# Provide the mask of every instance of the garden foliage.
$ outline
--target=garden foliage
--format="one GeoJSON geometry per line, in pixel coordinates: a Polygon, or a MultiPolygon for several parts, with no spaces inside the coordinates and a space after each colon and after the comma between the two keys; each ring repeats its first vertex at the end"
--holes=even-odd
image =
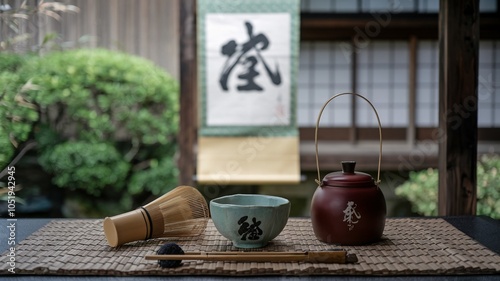
{"type": "MultiPolygon", "coordinates": [[[[429,216],[436,216],[438,213],[437,209],[438,193],[438,170],[430,168],[426,170],[415,172],[410,172],[410,179],[396,189],[396,194],[405,198],[411,202],[413,211],[422,215],[429,216]]],[[[477,171],[477,215],[486,215],[500,220],[500,155],[483,155],[478,162],[477,171]]]]}
{"type": "MultiPolygon", "coordinates": [[[[72,190],[102,199],[111,189],[116,201],[133,202],[123,197],[146,192],[152,195],[161,195],[177,185],[177,172],[174,159],[178,126],[178,86],[176,81],[163,70],[144,59],[123,53],[99,49],[81,49],[50,53],[41,57],[32,57],[14,72],[1,72],[0,77],[3,91],[1,99],[0,118],[6,117],[9,122],[2,122],[0,164],[5,167],[14,152],[5,150],[5,144],[21,143],[30,138],[36,140],[38,158],[41,168],[52,175],[53,184],[66,190],[72,190]],[[10,140],[3,137],[10,136],[10,140]]],[[[121,206],[125,210],[133,206],[121,206]]]]}

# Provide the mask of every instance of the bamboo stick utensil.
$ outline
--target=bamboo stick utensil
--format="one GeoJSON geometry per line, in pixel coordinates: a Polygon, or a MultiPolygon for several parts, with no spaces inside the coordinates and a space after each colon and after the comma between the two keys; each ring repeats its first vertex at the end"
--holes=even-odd
{"type": "Polygon", "coordinates": [[[349,254],[343,250],[336,251],[284,252],[197,252],[187,252],[183,254],[149,255],[145,256],[145,260],[193,260],[216,261],[229,261],[252,262],[299,262],[322,263],[338,263],[342,264],[349,263],[354,263],[358,261],[356,254],[349,254]]]}

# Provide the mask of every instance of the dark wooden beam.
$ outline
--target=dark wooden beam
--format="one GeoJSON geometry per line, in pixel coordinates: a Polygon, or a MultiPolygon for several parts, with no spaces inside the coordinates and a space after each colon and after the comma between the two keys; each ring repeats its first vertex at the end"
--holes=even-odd
{"type": "MultiPolygon", "coordinates": [[[[478,128],[478,141],[487,142],[500,142],[500,128],[478,128]]],[[[417,128],[416,133],[416,138],[421,141],[423,140],[438,141],[439,133],[439,128],[434,128],[427,127],[423,128],[417,128]]]]}
{"type": "Polygon", "coordinates": [[[361,44],[366,41],[377,39],[394,39],[403,38],[407,39],[412,33],[420,38],[437,38],[437,16],[433,15],[417,15],[406,16],[390,14],[363,14],[357,15],[351,14],[337,15],[312,15],[302,14],[301,21],[301,40],[349,40],[353,38],[361,44]],[[418,22],[412,19],[418,17],[418,22]]]}
{"type": "MultiPolygon", "coordinates": [[[[343,141],[354,143],[361,141],[379,140],[379,134],[378,127],[366,128],[356,128],[356,140],[353,142],[351,138],[352,136],[352,127],[321,127],[318,131],[318,140],[343,141]]],[[[402,128],[382,127],[382,133],[385,140],[405,140],[406,134],[406,129],[402,128]]],[[[299,127],[300,141],[309,141],[314,140],[314,135],[315,127],[299,127]]]]}
{"type": "Polygon", "coordinates": [[[195,164],[193,148],[194,148],[196,133],[196,80],[196,23],[195,19],[196,11],[196,0],[184,0],[179,2],[180,8],[180,80],[180,119],[178,140],[180,153],[178,163],[178,167],[180,171],[179,178],[180,185],[192,185],[195,172],[195,164]]]}
{"type": "Polygon", "coordinates": [[[477,121],[479,28],[479,0],[441,0],[439,16],[439,124],[438,138],[439,146],[439,202],[438,207],[439,215],[474,215],[476,211],[476,187],[477,143],[478,132],[477,121]]]}
{"type": "MultiPolygon", "coordinates": [[[[318,132],[318,140],[327,141],[340,141],[351,142],[350,133],[352,127],[328,127],[322,126],[318,132]]],[[[415,142],[430,141],[437,144],[441,137],[439,128],[429,127],[415,127],[415,142]]],[[[393,141],[403,141],[407,140],[407,128],[399,127],[382,127],[384,140],[393,141]]],[[[500,142],[500,128],[495,128],[478,128],[478,141],[489,142],[500,142]]],[[[357,128],[358,141],[375,141],[379,139],[379,133],[377,127],[368,128],[367,127],[357,128]]],[[[314,135],[315,127],[299,127],[300,141],[314,141],[314,135]]]]}
{"type": "MultiPolygon", "coordinates": [[[[377,39],[392,40],[400,39],[404,40],[414,36],[420,39],[438,39],[438,14],[432,14],[401,13],[383,14],[370,13],[352,14],[321,14],[301,13],[301,40],[306,41],[319,40],[317,41],[330,40],[344,40],[349,41],[353,38],[363,42],[377,39]]],[[[482,39],[500,39],[500,18],[497,13],[486,13],[481,15],[480,30],[482,39]]]]}
{"type": "MultiPolygon", "coordinates": [[[[340,170],[340,162],[349,159],[356,161],[358,169],[362,171],[376,171],[378,164],[378,152],[375,145],[367,146],[361,143],[353,146],[346,146],[345,143],[338,146],[334,144],[329,145],[324,142],[319,144],[320,157],[318,159],[322,172],[330,172],[340,170]],[[365,151],[360,154],[360,150],[365,151]]],[[[416,158],[424,153],[419,148],[409,149],[402,141],[395,150],[393,146],[389,147],[384,147],[382,169],[384,172],[391,171],[397,171],[399,175],[406,173],[410,170],[424,170],[430,167],[437,168],[437,155],[433,154],[420,158],[416,158]]],[[[314,142],[309,142],[300,144],[303,148],[300,155],[301,169],[304,172],[316,171],[316,160],[314,150],[314,142]]]]}

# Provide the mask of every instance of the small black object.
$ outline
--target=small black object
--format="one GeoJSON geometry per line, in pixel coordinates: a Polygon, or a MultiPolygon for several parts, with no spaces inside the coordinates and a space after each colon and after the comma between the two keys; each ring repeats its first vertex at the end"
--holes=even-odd
{"type": "MultiPolygon", "coordinates": [[[[166,243],[159,248],[157,252],[158,255],[165,255],[174,254],[172,255],[179,254],[184,254],[184,252],[180,246],[175,243],[166,243]]],[[[172,268],[179,267],[183,261],[179,260],[158,260],[158,264],[163,268],[172,268]]]]}

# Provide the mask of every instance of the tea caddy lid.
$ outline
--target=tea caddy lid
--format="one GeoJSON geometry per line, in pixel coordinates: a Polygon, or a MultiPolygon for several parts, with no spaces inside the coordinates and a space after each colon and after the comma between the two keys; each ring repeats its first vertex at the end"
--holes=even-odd
{"type": "Polygon", "coordinates": [[[342,171],[334,172],[328,174],[323,178],[321,186],[349,187],[372,187],[376,185],[372,176],[366,173],[360,172],[356,172],[355,169],[356,161],[342,161],[342,171]]]}

